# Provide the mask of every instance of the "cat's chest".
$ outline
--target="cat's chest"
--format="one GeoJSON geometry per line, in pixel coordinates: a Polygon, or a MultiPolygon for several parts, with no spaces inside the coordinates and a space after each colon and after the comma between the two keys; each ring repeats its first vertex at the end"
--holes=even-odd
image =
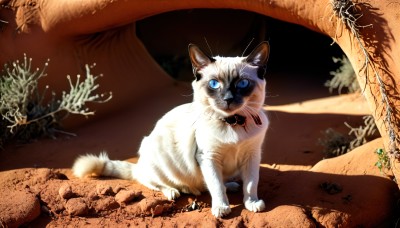
{"type": "Polygon", "coordinates": [[[239,146],[235,145],[225,145],[225,146],[221,148],[218,152],[210,152],[213,153],[218,153],[218,155],[217,156],[223,158],[219,161],[222,167],[222,171],[223,175],[225,178],[229,178],[237,175],[240,167],[247,161],[249,156],[252,150],[248,150],[244,145],[239,146]]]}
{"type": "Polygon", "coordinates": [[[260,153],[260,148],[269,122],[265,116],[261,115],[262,121],[262,125],[257,125],[251,122],[242,126],[240,125],[230,126],[229,124],[216,120],[205,120],[206,124],[201,121],[195,122],[199,125],[196,126],[195,137],[198,149],[197,152],[197,159],[203,160],[204,159],[210,159],[221,166],[224,178],[229,178],[237,175],[241,167],[249,161],[249,157],[253,156],[256,153],[260,153]]]}

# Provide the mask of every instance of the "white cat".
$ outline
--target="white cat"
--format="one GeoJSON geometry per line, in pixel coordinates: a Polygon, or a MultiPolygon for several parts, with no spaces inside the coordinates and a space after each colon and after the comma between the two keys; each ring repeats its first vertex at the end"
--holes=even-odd
{"type": "Polygon", "coordinates": [[[150,188],[161,191],[170,201],[180,196],[180,192],[197,195],[208,190],[212,198],[212,214],[216,217],[223,217],[231,212],[226,192],[226,188],[238,189],[239,185],[234,182],[226,182],[236,177],[242,178],[243,186],[244,204],[247,209],[255,212],[262,211],[265,207],[264,201],[258,198],[257,192],[261,154],[261,148],[269,122],[262,108],[264,103],[266,82],[264,78],[269,52],[269,45],[266,41],[256,47],[248,57],[218,57],[211,58],[206,55],[195,45],[189,45],[189,53],[196,79],[192,83],[194,94],[193,102],[176,107],[164,115],[157,123],[151,134],[143,139],[139,151],[140,156],[137,164],[121,161],[111,161],[105,152],[99,156],[91,155],[80,156],[73,165],[73,173],[78,177],[94,174],[104,176],[111,176],[126,179],[133,179],[150,188]]]}

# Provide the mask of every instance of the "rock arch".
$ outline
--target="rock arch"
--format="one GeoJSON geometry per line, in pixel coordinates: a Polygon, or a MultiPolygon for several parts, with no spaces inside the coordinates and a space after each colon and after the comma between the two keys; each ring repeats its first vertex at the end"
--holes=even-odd
{"type": "MultiPolygon", "coordinates": [[[[259,1],[253,0],[244,1],[226,0],[190,0],[186,1],[174,0],[161,2],[153,0],[130,1],[120,0],[95,0],[79,1],[43,0],[2,0],[0,14],[2,29],[0,37],[0,62],[4,63],[20,58],[24,52],[38,63],[44,62],[47,57],[51,59],[47,81],[56,90],[64,89],[63,80],[58,80],[60,76],[82,72],[84,63],[97,62],[97,71],[111,76],[103,78],[104,89],[114,91],[116,101],[105,105],[103,109],[115,109],[145,94],[150,85],[156,90],[171,82],[150,56],[135,35],[135,21],[152,15],[174,10],[196,8],[220,8],[241,9],[255,12],[288,22],[298,24],[333,38],[347,55],[358,75],[358,79],[385,142],[386,149],[398,155],[399,125],[400,116],[398,112],[400,83],[400,46],[396,38],[400,35],[400,28],[398,24],[398,15],[400,4],[394,1],[367,0],[356,4],[355,18],[362,15],[358,21],[360,37],[356,37],[336,14],[332,7],[332,2],[350,2],[352,1],[306,0],[259,1]],[[126,83],[110,83],[127,81],[136,74],[142,75],[141,86],[133,89],[126,83]],[[389,124],[385,119],[391,107],[389,124]],[[365,65],[366,55],[371,64],[365,65]],[[360,48],[361,43],[366,49],[360,48]],[[156,77],[157,83],[153,83],[156,77]]],[[[400,165],[393,155],[394,172],[398,180],[400,177],[400,165]]],[[[346,6],[343,10],[349,10],[346,6]]]]}

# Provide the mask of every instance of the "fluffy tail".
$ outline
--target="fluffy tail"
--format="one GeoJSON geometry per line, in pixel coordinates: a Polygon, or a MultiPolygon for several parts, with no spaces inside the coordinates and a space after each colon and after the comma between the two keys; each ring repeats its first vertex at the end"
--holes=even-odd
{"type": "Polygon", "coordinates": [[[84,155],[77,158],[72,168],[73,174],[78,177],[82,178],[88,175],[94,174],[98,176],[104,176],[115,177],[128,180],[133,179],[132,171],[134,164],[129,162],[123,161],[114,161],[109,159],[106,152],[103,152],[98,156],[90,154],[84,155]]]}

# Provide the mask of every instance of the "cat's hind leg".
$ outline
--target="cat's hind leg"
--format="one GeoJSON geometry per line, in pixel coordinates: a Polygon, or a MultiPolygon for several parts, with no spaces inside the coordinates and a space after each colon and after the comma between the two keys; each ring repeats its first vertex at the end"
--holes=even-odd
{"type": "Polygon", "coordinates": [[[165,197],[169,200],[173,200],[179,197],[180,197],[180,193],[178,189],[171,187],[171,185],[166,178],[155,171],[153,170],[146,170],[149,172],[141,172],[139,171],[141,167],[137,166],[133,173],[135,174],[135,179],[142,184],[149,188],[157,191],[161,191],[165,197]]]}

